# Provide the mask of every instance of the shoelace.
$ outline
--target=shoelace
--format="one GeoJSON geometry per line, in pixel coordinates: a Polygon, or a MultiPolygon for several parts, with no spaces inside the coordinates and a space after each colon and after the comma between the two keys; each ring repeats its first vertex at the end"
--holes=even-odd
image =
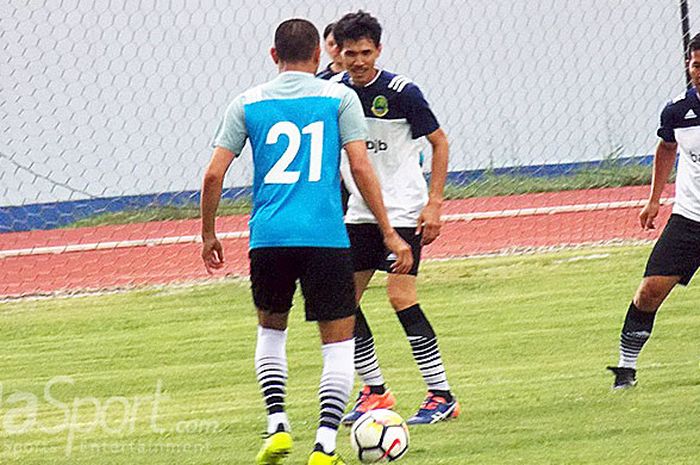
{"type": "Polygon", "coordinates": [[[357,408],[361,406],[367,399],[369,399],[370,394],[369,390],[365,391],[364,388],[359,394],[355,404],[355,408],[357,408]]]}
{"type": "Polygon", "coordinates": [[[433,394],[426,398],[421,406],[421,409],[432,410],[436,409],[438,405],[442,403],[446,403],[446,400],[443,398],[433,394]]]}

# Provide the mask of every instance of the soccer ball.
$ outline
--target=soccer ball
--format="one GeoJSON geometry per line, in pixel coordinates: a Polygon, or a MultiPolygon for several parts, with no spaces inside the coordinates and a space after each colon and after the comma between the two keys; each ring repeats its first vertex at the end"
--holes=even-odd
{"type": "Polygon", "coordinates": [[[375,463],[395,461],[405,455],[409,445],[409,433],[407,425],[401,416],[395,412],[387,409],[369,410],[353,424],[351,431],[351,444],[360,461],[364,463],[375,463]]]}

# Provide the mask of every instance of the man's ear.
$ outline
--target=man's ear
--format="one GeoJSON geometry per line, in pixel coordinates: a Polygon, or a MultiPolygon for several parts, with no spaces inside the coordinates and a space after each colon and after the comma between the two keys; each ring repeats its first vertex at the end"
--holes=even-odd
{"type": "Polygon", "coordinates": [[[276,50],[275,47],[271,47],[270,50],[270,55],[273,61],[276,65],[279,64],[279,58],[276,50]]]}

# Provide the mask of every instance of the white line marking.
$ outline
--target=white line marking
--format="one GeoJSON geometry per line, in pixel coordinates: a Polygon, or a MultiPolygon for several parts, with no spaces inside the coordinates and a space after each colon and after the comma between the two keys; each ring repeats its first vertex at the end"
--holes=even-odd
{"type": "MultiPolygon", "coordinates": [[[[165,245],[193,243],[201,242],[201,237],[191,235],[189,236],[180,236],[135,240],[102,242],[82,244],[71,244],[58,246],[40,247],[10,250],[0,250],[0,259],[11,257],[34,255],[60,254],[71,252],[78,252],[102,250],[112,250],[124,248],[141,247],[145,246],[149,247],[165,245]]],[[[237,239],[249,237],[249,231],[237,231],[235,232],[226,232],[217,234],[218,239],[237,239]]]]}
{"type": "MultiPolygon", "coordinates": [[[[528,208],[494,211],[478,212],[462,214],[458,214],[442,215],[442,220],[447,222],[456,221],[466,221],[512,217],[542,215],[546,215],[563,213],[580,212],[640,207],[644,205],[647,200],[632,200],[630,201],[606,202],[583,204],[577,204],[556,206],[528,208]]],[[[673,198],[664,198],[659,202],[664,205],[673,203],[673,198]]]]}
{"type": "MultiPolygon", "coordinates": [[[[79,252],[103,250],[112,250],[137,247],[150,247],[166,245],[196,243],[202,241],[199,236],[191,235],[187,236],[177,236],[146,239],[77,244],[70,244],[55,246],[26,248],[20,249],[0,250],[0,259],[23,256],[52,255],[73,252],[79,252]]],[[[529,216],[617,209],[631,208],[643,206],[647,200],[633,200],[629,201],[606,202],[516,209],[442,215],[442,221],[447,222],[455,222],[529,216]]],[[[249,237],[249,231],[235,231],[216,234],[219,239],[240,239],[249,237]]],[[[673,203],[673,198],[664,198],[659,202],[664,205],[673,203]]]]}

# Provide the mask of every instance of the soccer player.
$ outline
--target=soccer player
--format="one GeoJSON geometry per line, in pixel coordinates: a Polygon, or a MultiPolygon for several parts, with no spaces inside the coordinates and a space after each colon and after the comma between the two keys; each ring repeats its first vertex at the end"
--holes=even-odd
{"type": "Polygon", "coordinates": [[[700,33],[690,41],[687,53],[688,70],[693,87],[666,105],[661,114],[660,128],[656,132],[661,139],[655,151],[650,198],[639,215],[641,227],[648,230],[655,228],[654,221],[659,211],[661,195],[676,160],[677,148],[680,153],[677,170],[675,203],[669,220],[655,245],[647,262],[644,276],[628,309],[621,333],[619,362],[617,367],[608,367],[615,375],[613,389],[623,389],[633,387],[636,383],[636,367],[638,356],[651,334],[657,311],[676,284],[687,285],[700,265],[700,103],[698,91],[700,87],[700,33]]]}
{"type": "Polygon", "coordinates": [[[258,465],[280,464],[292,448],[289,420],[284,409],[287,374],[286,345],[288,316],[298,279],[304,296],[307,320],[317,320],[322,343],[323,365],[319,393],[321,408],[315,446],[308,465],[340,465],[344,463],[335,451],[337,430],[353,384],[354,318],[355,307],[351,257],[338,194],[341,144],[346,150],[355,180],[378,222],[386,245],[399,256],[394,268],[396,272],[408,272],[413,264],[410,248],[391,227],[383,204],[380,187],[367,156],[365,141],[367,130],[360,102],[355,94],[344,86],[314,78],[320,59],[319,35],[315,27],[305,19],[291,19],[281,23],[276,30],[271,55],[280,72],[276,79],[248,90],[234,99],[227,109],[213,141],[214,153],[204,176],[201,201],[202,227],[202,258],[209,273],[224,266],[223,249],[215,234],[215,219],[225,174],[234,158],[240,154],[247,138],[252,146],[254,171],[252,215],[250,221],[250,264],[251,286],[259,322],[255,358],[256,373],[268,412],[267,437],[256,459],[258,465]]]}
{"type": "MultiPolygon", "coordinates": [[[[335,41],[332,29],[335,25],[335,23],[329,23],[325,28],[323,32],[325,52],[333,59],[322,72],[317,73],[316,77],[326,80],[329,80],[343,71],[342,64],[338,47],[335,41]]],[[[347,212],[347,208],[349,197],[349,193],[343,180],[341,178],[341,198],[343,213],[347,212]]]]}
{"type": "Polygon", "coordinates": [[[448,140],[418,87],[407,78],[375,67],[375,63],[381,52],[381,27],[377,19],[364,11],[344,15],[333,28],[346,72],[337,79],[354,90],[360,97],[370,132],[370,139],[367,143],[372,163],[378,175],[391,224],[412,247],[414,264],[408,275],[393,274],[390,265],[396,257],[382,245],[380,230],[347,170],[343,167],[343,176],[351,194],[345,220],[351,243],[357,299],[355,365],[364,385],[353,408],[343,419],[344,424],[351,424],[366,411],[378,408],[392,408],[395,403],[394,395],[387,389],[376,355],[373,336],[359,304],[364,291],[376,270],[388,271],[387,290],[389,300],[408,338],[414,359],[427,386],[428,393],[421,407],[406,421],[410,424],[428,424],[459,416],[460,408],[449,386],[434,330],[418,302],[416,281],[422,246],[432,243],[439,236],[441,224],[440,214],[448,160],[448,140]],[[433,150],[431,183],[429,191],[424,178],[420,162],[423,136],[427,138],[433,150]]]}
{"type": "Polygon", "coordinates": [[[323,30],[324,47],[326,52],[332,61],[321,71],[317,75],[317,77],[327,80],[343,71],[340,53],[333,34],[333,28],[336,23],[329,23],[323,30]]]}

